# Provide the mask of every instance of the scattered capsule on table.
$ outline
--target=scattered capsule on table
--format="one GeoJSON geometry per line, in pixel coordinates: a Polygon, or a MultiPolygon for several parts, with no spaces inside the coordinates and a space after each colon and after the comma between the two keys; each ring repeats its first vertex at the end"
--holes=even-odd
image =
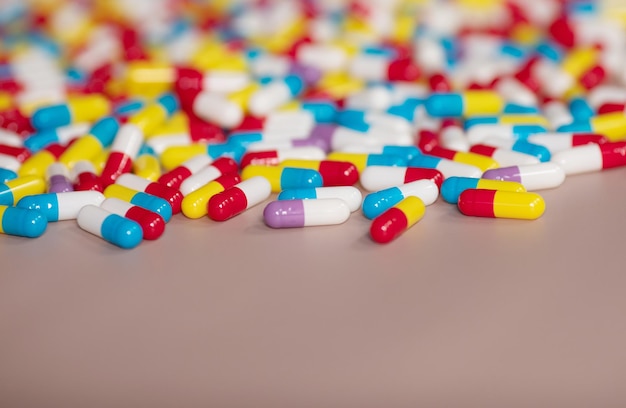
{"type": "Polygon", "coordinates": [[[35,153],[22,163],[17,172],[19,176],[29,175],[33,175],[41,177],[45,177],[46,171],[49,166],[57,161],[60,156],[69,146],[56,143],[54,143],[47,146],[43,149],[35,153]]]}
{"type": "Polygon", "coordinates": [[[537,164],[514,166],[504,167],[488,170],[482,174],[481,178],[495,180],[514,181],[522,184],[528,191],[555,188],[561,185],[565,180],[566,175],[562,167],[556,163],[552,162],[546,162],[537,164]]]}
{"type": "Polygon", "coordinates": [[[101,238],[110,243],[124,249],[131,249],[137,247],[143,239],[143,232],[141,227],[137,222],[109,211],[98,206],[92,205],[87,205],[80,210],[77,216],[77,224],[81,229],[101,238]]]}
{"type": "Polygon", "coordinates": [[[272,192],[272,187],[269,181],[264,177],[260,176],[256,176],[243,181],[211,197],[208,203],[208,217],[215,221],[225,221],[238,215],[269,198],[272,192]]]}
{"type": "Polygon", "coordinates": [[[127,173],[122,175],[116,180],[116,184],[130,188],[134,190],[144,192],[161,198],[167,201],[172,206],[172,214],[178,214],[181,210],[181,204],[183,196],[180,190],[173,188],[157,182],[153,182],[131,173],[127,173]]]}
{"type": "Polygon", "coordinates": [[[365,217],[372,220],[407,197],[412,196],[418,197],[427,206],[433,204],[437,199],[439,195],[439,189],[437,185],[430,180],[416,180],[416,181],[370,193],[365,196],[362,205],[362,210],[365,217]]]}
{"type": "Polygon", "coordinates": [[[499,147],[487,144],[476,144],[470,147],[469,152],[478,154],[490,157],[498,162],[499,166],[504,167],[515,165],[534,164],[538,163],[541,161],[534,156],[528,154],[517,152],[513,150],[499,147]]]}
{"type": "Polygon", "coordinates": [[[209,163],[182,181],[179,189],[183,196],[186,196],[200,188],[204,185],[214,180],[223,175],[238,172],[238,164],[231,158],[225,157],[221,157],[209,163]]]}
{"type": "Polygon", "coordinates": [[[39,237],[46,231],[48,222],[45,216],[39,211],[0,204],[0,234],[13,235],[22,237],[33,238],[39,237]]]}
{"type": "Polygon", "coordinates": [[[237,173],[228,173],[223,175],[222,175],[184,196],[181,205],[182,213],[187,217],[193,219],[197,219],[207,215],[208,211],[208,203],[211,197],[241,182],[241,176],[237,173]]]}
{"type": "Polygon", "coordinates": [[[552,133],[530,135],[526,141],[543,146],[549,150],[553,154],[559,151],[569,149],[574,147],[591,143],[600,144],[608,142],[608,139],[604,136],[600,134],[570,133],[558,133],[556,132],[552,133]]]}
{"type": "Polygon", "coordinates": [[[444,180],[443,174],[439,170],[430,168],[395,166],[397,167],[381,166],[369,166],[364,169],[360,176],[360,183],[363,188],[368,191],[376,191],[404,184],[421,179],[425,179],[433,181],[439,188],[444,180]]]}
{"type": "MultiPolygon", "coordinates": [[[[521,153],[535,157],[539,162],[548,162],[551,158],[551,150],[544,146],[544,145],[532,142],[528,139],[521,139],[519,140],[496,137],[489,137],[484,139],[482,143],[473,146],[479,146],[482,144],[494,147],[511,150],[512,151],[521,153]]],[[[499,163],[501,167],[505,167],[508,165],[501,163],[499,163]]]]}
{"type": "Polygon", "coordinates": [[[70,172],[70,176],[73,183],[73,187],[75,191],[85,191],[90,190],[102,192],[104,188],[100,178],[96,173],[95,167],[91,161],[85,160],[77,160],[72,168],[70,172]]]}
{"type": "Polygon", "coordinates": [[[264,220],[267,225],[272,228],[294,228],[311,226],[335,225],[344,223],[349,219],[351,212],[346,202],[340,199],[333,198],[307,200],[303,199],[279,200],[270,202],[264,209],[263,214],[264,220]]]}
{"type": "Polygon", "coordinates": [[[449,159],[433,156],[428,154],[424,154],[415,157],[408,162],[408,167],[436,169],[442,173],[445,178],[443,179],[455,176],[474,177],[480,177],[482,173],[481,169],[475,166],[463,163],[453,161],[449,159]]]}
{"type": "Polygon", "coordinates": [[[50,129],[43,129],[31,135],[24,140],[24,146],[28,148],[31,152],[35,153],[54,143],[62,144],[67,144],[73,139],[81,137],[89,131],[89,123],[76,123],[50,129]]]}
{"type": "Polygon", "coordinates": [[[93,191],[68,191],[70,192],[46,193],[31,195],[24,197],[16,204],[17,207],[40,211],[44,214],[49,222],[53,222],[67,220],[75,219],[80,209],[86,205],[100,205],[105,198],[101,192],[93,191]]]}
{"type": "Polygon", "coordinates": [[[241,176],[243,181],[256,177],[261,176],[267,179],[270,183],[272,192],[279,192],[286,189],[313,187],[323,187],[323,180],[319,171],[305,168],[297,168],[274,166],[250,165],[242,169],[241,176]]]}
{"type": "Polygon", "coordinates": [[[502,112],[504,106],[504,102],[501,96],[497,92],[486,90],[468,90],[462,93],[435,92],[429,95],[425,102],[425,107],[428,114],[434,117],[463,117],[497,115],[502,112]]]}
{"type": "Polygon", "coordinates": [[[78,95],[68,98],[66,103],[42,106],[34,111],[31,117],[31,122],[34,128],[41,129],[55,128],[74,123],[87,123],[96,120],[109,113],[111,108],[111,104],[108,98],[101,94],[90,94],[88,95],[78,95]]]}
{"type": "Polygon", "coordinates": [[[325,160],[309,160],[289,159],[280,163],[280,167],[305,168],[312,169],[318,171],[321,175],[323,180],[323,184],[325,187],[334,186],[351,186],[358,182],[359,176],[359,172],[356,166],[352,163],[347,161],[325,160]]]}
{"type": "Polygon", "coordinates": [[[500,167],[499,163],[494,159],[476,153],[457,151],[439,146],[434,146],[429,152],[429,154],[438,157],[445,158],[460,163],[466,164],[477,167],[483,171],[500,167]]]}
{"type": "Polygon", "coordinates": [[[105,188],[103,193],[106,198],[117,198],[159,214],[167,222],[169,222],[173,213],[171,204],[166,200],[160,197],[117,184],[112,184],[105,188]]]}
{"type": "Polygon", "coordinates": [[[16,172],[9,169],[4,168],[0,167],[0,183],[4,183],[7,181],[17,178],[18,176],[16,172]]]}
{"type": "Polygon", "coordinates": [[[241,168],[244,168],[249,165],[277,165],[288,159],[313,160],[322,160],[326,158],[326,152],[317,146],[303,146],[301,147],[296,147],[264,151],[247,152],[242,156],[240,164],[241,168]]]}
{"type": "Polygon", "coordinates": [[[424,216],[426,209],[425,205],[420,198],[413,196],[408,196],[372,220],[370,228],[370,236],[375,242],[383,244],[388,243],[397,238],[403,233],[417,223],[424,216]]]}
{"type": "Polygon", "coordinates": [[[43,178],[31,175],[21,176],[3,183],[0,183],[0,204],[5,205],[13,206],[22,198],[29,195],[40,194],[45,192],[46,188],[46,184],[43,178]]]}
{"type": "Polygon", "coordinates": [[[619,142],[610,142],[602,144],[598,144],[592,143],[578,146],[565,150],[559,151],[553,155],[552,162],[557,163],[564,171],[566,175],[585,173],[626,166],[626,141],[619,142]]]}
{"type": "Polygon", "coordinates": [[[212,158],[204,154],[198,154],[188,159],[181,164],[162,174],[157,181],[172,188],[179,188],[183,181],[213,162],[212,158]]]}
{"type": "Polygon", "coordinates": [[[141,227],[143,235],[143,239],[150,240],[155,240],[163,234],[166,222],[159,214],[116,198],[106,198],[100,205],[100,207],[110,212],[137,222],[141,227]]]}
{"type": "Polygon", "coordinates": [[[530,192],[517,192],[496,190],[478,189],[466,189],[459,195],[457,206],[462,214],[470,216],[496,218],[503,218],[532,220],[537,219],[542,216],[545,210],[545,201],[540,195],[530,192]]]}
{"type": "Polygon", "coordinates": [[[346,202],[351,212],[357,211],[361,206],[362,198],[362,194],[358,188],[351,186],[332,186],[328,187],[322,187],[284,190],[279,193],[276,200],[295,200],[335,198],[341,199],[346,202]]]}
{"type": "Polygon", "coordinates": [[[480,178],[460,177],[451,177],[443,181],[441,188],[441,196],[446,202],[456,204],[459,196],[464,190],[472,188],[477,189],[486,189],[519,192],[525,192],[526,188],[521,183],[512,181],[494,180],[480,178]]]}

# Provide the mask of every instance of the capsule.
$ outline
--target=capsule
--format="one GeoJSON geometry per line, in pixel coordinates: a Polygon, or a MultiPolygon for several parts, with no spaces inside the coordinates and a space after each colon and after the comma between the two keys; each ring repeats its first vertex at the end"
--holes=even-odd
{"type": "Polygon", "coordinates": [[[553,162],[546,162],[537,164],[515,166],[503,167],[496,169],[488,170],[482,174],[482,178],[494,180],[514,181],[522,184],[529,191],[553,188],[560,186],[565,181],[565,173],[561,166],[553,162]]]}
{"type": "Polygon", "coordinates": [[[559,151],[566,150],[576,146],[584,145],[589,143],[602,144],[608,142],[608,139],[604,136],[600,134],[570,133],[549,133],[533,135],[530,135],[527,140],[528,142],[543,146],[553,154],[559,151]]]}
{"type": "Polygon", "coordinates": [[[384,128],[377,128],[373,126],[366,130],[360,131],[341,126],[325,124],[319,124],[314,127],[309,136],[309,138],[320,139],[329,145],[332,151],[338,152],[342,152],[344,148],[348,146],[361,145],[378,146],[389,145],[408,146],[413,145],[413,140],[412,131],[392,132],[384,128]]]}
{"type": "Polygon", "coordinates": [[[52,163],[56,162],[58,158],[65,150],[69,146],[56,143],[47,146],[43,149],[33,154],[21,165],[17,171],[18,175],[22,176],[29,175],[35,175],[44,178],[47,169],[52,163]]]}
{"type": "Polygon", "coordinates": [[[211,197],[241,182],[241,176],[237,173],[229,173],[218,177],[185,196],[182,201],[181,206],[182,213],[187,217],[193,219],[197,219],[207,215],[208,211],[208,203],[211,197]]]}
{"type": "Polygon", "coordinates": [[[69,192],[47,193],[31,195],[21,198],[16,206],[22,208],[40,211],[46,218],[49,222],[53,222],[74,219],[76,218],[80,209],[86,205],[100,205],[105,198],[102,193],[95,191],[71,191],[69,192]]]}
{"type": "Polygon", "coordinates": [[[444,180],[443,174],[436,169],[417,167],[407,167],[369,166],[360,174],[360,181],[361,185],[365,190],[372,191],[376,191],[422,179],[432,180],[439,188],[444,180]]]}
{"type": "Polygon", "coordinates": [[[496,92],[487,90],[469,90],[462,93],[454,93],[436,92],[429,95],[425,102],[425,107],[428,114],[433,117],[460,117],[483,116],[496,115],[502,112],[505,103],[501,96],[496,92]]]}
{"type": "Polygon", "coordinates": [[[66,144],[73,139],[82,137],[89,129],[89,123],[75,123],[56,128],[46,129],[40,130],[24,139],[24,146],[28,148],[31,152],[35,153],[54,143],[62,144],[66,144]]]}
{"type": "Polygon", "coordinates": [[[486,189],[503,191],[524,192],[526,191],[525,187],[520,183],[512,181],[494,180],[478,178],[462,177],[450,177],[444,181],[441,187],[441,196],[448,203],[457,204],[459,195],[464,191],[471,188],[476,189],[486,189]]]}
{"type": "Polygon", "coordinates": [[[345,201],[351,212],[357,211],[361,207],[362,197],[360,190],[352,186],[333,186],[331,187],[322,187],[284,190],[277,195],[277,200],[295,200],[318,199],[336,198],[345,201]]]}
{"type": "Polygon", "coordinates": [[[169,171],[179,166],[196,155],[203,154],[208,156],[213,160],[223,156],[230,157],[239,162],[245,151],[245,147],[233,143],[227,142],[225,143],[194,143],[190,145],[180,146],[171,146],[165,149],[161,155],[161,163],[165,170],[169,171]]]}
{"type": "Polygon", "coordinates": [[[350,216],[351,212],[346,202],[340,199],[334,198],[327,198],[323,199],[303,200],[302,199],[280,200],[270,202],[264,209],[263,213],[265,224],[272,228],[296,228],[310,226],[336,225],[346,222],[350,216]]]}
{"type": "Polygon", "coordinates": [[[408,196],[395,205],[384,212],[380,215],[373,219],[370,229],[370,236],[375,242],[383,244],[388,243],[395,239],[419,221],[424,216],[426,207],[420,198],[413,196],[408,196]]]}
{"type": "Polygon", "coordinates": [[[153,182],[156,182],[161,175],[161,166],[159,158],[149,145],[145,144],[141,147],[135,160],[133,160],[131,168],[132,173],[138,176],[153,182]]]}
{"type": "Polygon", "coordinates": [[[231,129],[240,125],[243,120],[245,112],[243,106],[235,100],[231,99],[228,95],[221,93],[206,91],[202,91],[190,98],[189,104],[193,113],[204,120],[214,123],[226,129],[231,129]]]}
{"type": "Polygon", "coordinates": [[[305,83],[299,75],[290,74],[284,77],[273,79],[251,95],[250,99],[248,102],[248,108],[251,114],[257,116],[264,116],[275,110],[300,94],[305,89],[305,83]]]}
{"type": "Polygon", "coordinates": [[[31,156],[31,151],[25,147],[21,146],[13,146],[2,144],[0,144],[0,155],[10,156],[16,159],[18,163],[22,163],[26,160],[31,156]]]}
{"type": "Polygon", "coordinates": [[[226,157],[221,157],[207,165],[185,179],[180,186],[180,191],[184,197],[206,184],[225,174],[233,173],[238,171],[238,165],[233,159],[226,157]]]}
{"type": "Polygon", "coordinates": [[[435,169],[439,171],[443,174],[444,179],[453,176],[475,177],[479,177],[482,173],[481,169],[473,165],[462,163],[439,157],[424,154],[415,157],[408,163],[408,167],[425,168],[435,169]]]}
{"type": "Polygon", "coordinates": [[[493,159],[476,153],[456,151],[451,149],[447,149],[439,146],[435,146],[430,150],[429,154],[435,156],[448,159],[460,163],[471,165],[477,167],[483,171],[500,167],[499,163],[493,159]]]}
{"type": "Polygon", "coordinates": [[[13,235],[22,237],[35,238],[41,236],[47,229],[48,222],[44,215],[39,211],[4,205],[0,204],[0,234],[13,235]]]}
{"type": "Polygon", "coordinates": [[[50,165],[46,171],[47,191],[51,193],[57,193],[73,191],[74,190],[72,181],[71,181],[68,168],[60,162],[57,162],[50,165]]]}
{"type": "Polygon", "coordinates": [[[250,165],[242,169],[241,176],[244,181],[257,176],[265,177],[270,183],[272,192],[279,192],[286,189],[290,189],[310,187],[323,187],[323,180],[321,174],[317,171],[312,169],[270,166],[250,165]]]}
{"type": "Polygon", "coordinates": [[[420,78],[421,74],[420,69],[411,58],[398,58],[392,59],[382,56],[363,53],[352,58],[348,66],[348,71],[351,77],[372,82],[391,81],[404,81],[413,82],[420,78]]]}
{"type": "Polygon", "coordinates": [[[459,121],[452,119],[444,119],[442,122],[442,127],[439,133],[439,146],[450,149],[460,151],[468,151],[470,147],[469,141],[462,127],[457,122],[459,121]]]}
{"type": "Polygon", "coordinates": [[[87,205],[80,210],[77,217],[78,226],[82,229],[105,240],[110,243],[124,249],[131,249],[139,245],[143,239],[143,232],[141,226],[136,222],[132,220],[111,212],[98,206],[91,205],[87,205]]]}
{"type": "Polygon", "coordinates": [[[475,144],[469,150],[470,153],[475,153],[489,157],[497,161],[499,165],[505,167],[507,166],[540,163],[540,160],[534,156],[527,154],[514,151],[510,149],[499,147],[487,144],[475,144]]]}
{"type": "Polygon", "coordinates": [[[407,161],[402,157],[393,155],[383,154],[352,153],[350,153],[335,151],[328,154],[326,158],[327,160],[338,161],[343,161],[352,163],[356,166],[359,173],[362,173],[367,166],[407,166],[407,161]]]}
{"type": "Polygon", "coordinates": [[[137,156],[142,145],[144,136],[140,128],[130,123],[126,123],[121,126],[119,131],[116,135],[110,149],[108,156],[101,174],[102,182],[105,187],[115,182],[118,177],[125,173],[129,173],[132,169],[132,165],[133,161],[137,156]]]}
{"type": "MultiPolygon", "coordinates": [[[[487,137],[483,142],[477,145],[483,144],[499,148],[506,149],[523,154],[532,156],[541,162],[546,162],[550,160],[551,156],[550,150],[544,146],[530,141],[531,134],[530,138],[525,140],[521,139],[519,140],[496,137],[487,137]]],[[[499,163],[503,168],[507,165],[499,162],[499,163]]]]}
{"type": "Polygon", "coordinates": [[[626,166],[626,142],[610,142],[602,144],[597,144],[593,143],[574,147],[555,153],[551,161],[557,163],[564,171],[566,175],[579,174],[626,166]]]}
{"type": "Polygon", "coordinates": [[[412,128],[412,123],[403,117],[389,113],[363,110],[353,109],[343,109],[337,113],[335,122],[341,126],[363,132],[365,132],[373,128],[378,128],[387,130],[392,133],[410,132],[412,128]]]}
{"type": "Polygon", "coordinates": [[[150,240],[155,240],[163,234],[166,222],[159,214],[116,198],[106,198],[100,205],[100,207],[110,212],[134,221],[140,225],[143,235],[143,239],[150,240]]]}
{"type": "Polygon", "coordinates": [[[321,174],[324,187],[335,186],[352,186],[359,180],[359,173],[357,167],[352,163],[347,161],[325,160],[313,160],[287,159],[280,163],[280,167],[305,168],[312,169],[317,171],[321,174]]]}
{"type": "Polygon", "coordinates": [[[242,156],[240,164],[242,169],[249,165],[277,165],[288,159],[313,160],[323,160],[326,156],[326,152],[320,148],[315,146],[304,146],[300,147],[295,147],[264,151],[247,152],[242,156]]]}
{"type": "Polygon", "coordinates": [[[86,123],[94,121],[110,113],[111,108],[111,104],[108,98],[101,94],[94,93],[69,97],[66,103],[59,104],[40,107],[34,111],[31,117],[31,122],[33,127],[38,130],[43,129],[55,128],[76,123],[86,123]]]}
{"type": "Polygon", "coordinates": [[[362,204],[362,210],[365,217],[369,219],[374,219],[407,197],[412,196],[418,197],[427,206],[433,204],[437,199],[439,195],[439,189],[435,183],[430,180],[417,180],[412,182],[378,191],[366,195],[362,204]]]}
{"type": "Polygon", "coordinates": [[[118,120],[113,117],[108,116],[98,120],[87,130],[76,139],[58,158],[58,160],[72,170],[75,163],[80,160],[91,160],[104,149],[110,147],[120,127],[118,120]]]}
{"type": "Polygon", "coordinates": [[[102,192],[104,188],[100,178],[96,173],[95,167],[91,161],[87,160],[77,160],[70,172],[70,176],[73,183],[73,187],[74,191],[95,191],[102,192]]]}
{"type": "Polygon", "coordinates": [[[624,138],[626,131],[626,115],[622,112],[611,112],[609,113],[599,114],[587,120],[575,121],[569,124],[558,127],[556,132],[577,133],[592,133],[604,135],[609,141],[618,141],[624,138]]]}
{"type": "Polygon", "coordinates": [[[527,139],[529,135],[543,133],[547,131],[546,127],[539,125],[533,125],[529,124],[523,125],[499,124],[478,124],[469,128],[466,132],[467,139],[470,145],[476,144],[484,142],[486,138],[496,137],[504,139],[521,140],[527,139]]]}
{"type": "MultiPolygon", "coordinates": [[[[260,137],[262,139],[257,141],[269,141],[281,139],[299,139],[304,137],[310,133],[316,123],[315,117],[311,111],[304,109],[291,109],[290,106],[297,106],[296,101],[292,101],[285,107],[281,107],[281,110],[275,111],[261,117],[253,116],[249,115],[245,116],[241,124],[233,135],[245,142],[246,137],[245,133],[254,134],[258,136],[248,136],[248,138],[260,137]]],[[[306,107],[306,103],[301,103],[301,106],[306,107]]]]}
{"type": "Polygon", "coordinates": [[[264,201],[269,198],[272,192],[272,187],[269,181],[264,177],[260,176],[256,176],[243,181],[211,197],[208,203],[208,217],[215,221],[225,221],[240,214],[250,208],[264,201]]]}
{"type": "Polygon", "coordinates": [[[3,168],[0,167],[0,183],[4,183],[7,181],[17,178],[18,176],[16,172],[9,169],[3,168]]]}
{"type": "Polygon", "coordinates": [[[0,204],[3,205],[13,206],[24,196],[44,193],[46,189],[46,184],[43,178],[36,176],[28,175],[26,176],[21,176],[3,183],[0,183],[0,204]]]}
{"type": "Polygon", "coordinates": [[[122,175],[116,180],[116,184],[124,186],[134,190],[144,192],[161,198],[167,201],[172,206],[172,214],[178,214],[181,210],[181,204],[183,197],[182,192],[176,189],[157,182],[153,182],[131,173],[127,173],[122,175]]]}
{"type": "Polygon", "coordinates": [[[377,154],[397,156],[404,158],[407,162],[422,153],[420,149],[416,146],[383,145],[371,145],[356,144],[345,146],[342,150],[342,152],[349,153],[358,153],[377,154]]]}
{"type": "Polygon", "coordinates": [[[542,216],[545,210],[545,203],[542,197],[536,193],[526,192],[517,192],[481,189],[467,189],[460,194],[457,205],[461,213],[468,216],[534,220],[542,216]]]}
{"type": "Polygon", "coordinates": [[[182,182],[189,177],[213,162],[211,157],[204,154],[199,154],[194,156],[193,156],[182,163],[161,175],[157,181],[158,182],[173,188],[179,188],[182,182]]]}
{"type": "Polygon", "coordinates": [[[158,214],[167,222],[169,222],[172,216],[172,207],[168,201],[160,197],[155,196],[151,194],[136,190],[117,184],[110,184],[103,192],[105,198],[117,198],[130,203],[141,207],[158,214]]]}

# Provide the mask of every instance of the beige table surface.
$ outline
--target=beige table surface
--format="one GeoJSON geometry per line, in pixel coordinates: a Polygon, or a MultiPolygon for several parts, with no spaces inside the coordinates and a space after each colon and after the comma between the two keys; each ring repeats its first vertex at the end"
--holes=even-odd
{"type": "Polygon", "coordinates": [[[427,209],[426,217],[399,239],[384,247],[371,242],[367,234],[369,222],[358,212],[341,226],[272,231],[261,222],[263,204],[225,223],[174,216],[160,240],[143,243],[134,250],[121,250],[79,229],[73,220],[50,225],[43,237],[33,240],[0,235],[0,407],[373,407],[625,407],[626,398],[626,169],[569,177],[560,188],[541,192],[547,202],[546,214],[537,222],[468,218],[440,199],[427,209]]]}

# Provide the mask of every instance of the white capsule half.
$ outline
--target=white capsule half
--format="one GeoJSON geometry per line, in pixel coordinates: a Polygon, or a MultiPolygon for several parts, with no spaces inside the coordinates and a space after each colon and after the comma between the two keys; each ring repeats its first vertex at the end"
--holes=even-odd
{"type": "Polygon", "coordinates": [[[345,222],[349,219],[351,212],[346,202],[340,199],[334,198],[325,198],[327,199],[293,200],[279,200],[271,202],[264,208],[264,219],[266,224],[273,228],[288,228],[312,226],[337,225],[345,222]]]}
{"type": "Polygon", "coordinates": [[[603,156],[599,145],[595,144],[588,144],[570,148],[566,150],[559,151],[552,156],[551,161],[558,164],[562,168],[566,175],[578,174],[599,171],[603,170],[603,156]]]}
{"type": "Polygon", "coordinates": [[[204,91],[199,93],[193,101],[192,110],[197,116],[209,122],[214,123],[222,127],[229,128],[233,128],[241,124],[244,116],[244,112],[241,106],[234,102],[229,100],[224,94],[208,91],[204,91]]]}
{"type": "Polygon", "coordinates": [[[560,186],[564,181],[566,176],[562,167],[558,164],[554,162],[542,162],[542,163],[527,165],[504,167],[488,170],[483,173],[482,178],[495,180],[516,181],[520,183],[525,187],[527,191],[531,191],[554,188],[560,186]]]}

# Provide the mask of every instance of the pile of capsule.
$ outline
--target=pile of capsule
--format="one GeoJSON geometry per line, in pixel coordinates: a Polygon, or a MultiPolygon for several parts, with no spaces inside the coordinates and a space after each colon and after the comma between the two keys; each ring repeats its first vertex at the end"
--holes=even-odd
{"type": "Polygon", "coordinates": [[[369,234],[374,242],[389,243],[421,219],[429,205],[443,201],[468,216],[534,220],[544,215],[545,203],[538,190],[558,188],[568,176],[626,165],[626,37],[620,9],[606,9],[603,3],[580,0],[459,0],[455,1],[385,0],[251,0],[200,2],[180,0],[94,0],[90,1],[14,0],[0,4],[0,233],[25,237],[41,237],[50,222],[74,220],[80,228],[122,248],[134,248],[144,240],[159,239],[173,215],[224,222],[257,205],[264,205],[263,220],[270,229],[342,224],[357,211],[371,221],[369,234]]]}

